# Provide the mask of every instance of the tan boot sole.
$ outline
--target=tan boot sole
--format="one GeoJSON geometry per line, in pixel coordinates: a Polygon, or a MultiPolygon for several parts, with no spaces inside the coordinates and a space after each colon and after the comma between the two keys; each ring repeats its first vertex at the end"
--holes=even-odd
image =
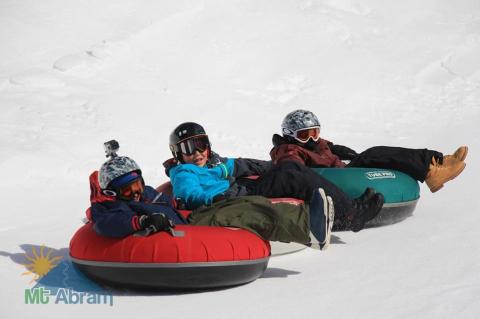
{"type": "Polygon", "coordinates": [[[441,185],[434,188],[429,189],[431,190],[431,193],[434,193],[438,191],[444,187],[444,184],[441,185]]]}

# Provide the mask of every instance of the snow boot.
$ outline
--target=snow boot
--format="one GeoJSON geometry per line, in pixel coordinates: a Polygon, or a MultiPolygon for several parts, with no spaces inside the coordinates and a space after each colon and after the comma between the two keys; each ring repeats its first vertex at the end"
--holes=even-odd
{"type": "Polygon", "coordinates": [[[453,165],[458,161],[464,161],[468,153],[468,147],[466,146],[461,146],[451,155],[446,155],[443,157],[443,161],[442,165],[453,165]]]}
{"type": "Polygon", "coordinates": [[[425,182],[431,191],[433,193],[434,193],[441,189],[445,183],[457,177],[464,169],[466,165],[463,161],[456,160],[454,161],[450,161],[451,164],[440,164],[436,161],[435,157],[432,157],[432,162],[430,165],[429,169],[425,182]]]}
{"type": "Polygon", "coordinates": [[[323,250],[328,249],[330,242],[334,218],[334,206],[332,198],[326,195],[324,189],[320,188],[315,190],[309,205],[310,217],[310,235],[311,241],[309,245],[312,248],[323,250]]]}
{"type": "Polygon", "coordinates": [[[350,217],[350,228],[353,232],[357,232],[361,230],[365,227],[365,223],[375,218],[379,213],[384,203],[384,196],[380,193],[376,193],[373,188],[367,188],[363,194],[360,197],[353,199],[352,204],[353,209],[353,213],[350,217]]]}

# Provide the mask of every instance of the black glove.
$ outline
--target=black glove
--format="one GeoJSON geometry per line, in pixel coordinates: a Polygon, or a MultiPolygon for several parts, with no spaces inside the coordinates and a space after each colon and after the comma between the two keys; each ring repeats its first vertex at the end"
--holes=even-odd
{"type": "Polygon", "coordinates": [[[168,230],[175,227],[175,225],[172,220],[169,219],[165,214],[161,213],[155,213],[157,214],[148,215],[144,215],[139,218],[139,223],[142,228],[143,229],[147,229],[153,232],[168,230]]]}
{"type": "Polygon", "coordinates": [[[332,143],[328,143],[328,145],[333,154],[337,155],[341,160],[351,160],[357,156],[358,155],[356,151],[345,146],[341,145],[335,145],[332,143]]]}

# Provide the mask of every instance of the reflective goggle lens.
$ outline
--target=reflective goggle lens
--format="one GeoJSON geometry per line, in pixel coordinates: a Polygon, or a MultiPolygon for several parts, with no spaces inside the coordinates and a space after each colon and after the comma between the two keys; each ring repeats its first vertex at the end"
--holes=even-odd
{"type": "Polygon", "coordinates": [[[207,136],[202,136],[198,137],[194,137],[187,140],[183,141],[178,144],[179,151],[183,154],[188,155],[193,155],[197,149],[199,152],[203,152],[207,149],[209,145],[209,141],[207,136]]]}
{"type": "Polygon", "coordinates": [[[313,128],[308,128],[296,131],[295,133],[295,137],[302,142],[307,142],[311,137],[315,142],[319,140],[320,134],[320,128],[318,127],[311,127],[313,128]]]}

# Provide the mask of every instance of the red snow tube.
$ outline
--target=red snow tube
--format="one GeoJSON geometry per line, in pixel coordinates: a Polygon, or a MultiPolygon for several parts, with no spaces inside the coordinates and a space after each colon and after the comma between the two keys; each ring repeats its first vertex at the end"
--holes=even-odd
{"type": "Polygon", "coordinates": [[[166,289],[200,289],[238,285],[252,281],[262,275],[267,266],[270,254],[270,246],[268,242],[263,240],[254,234],[245,230],[234,228],[182,225],[178,225],[175,230],[184,236],[175,237],[167,232],[161,232],[145,237],[134,235],[119,239],[103,237],[96,234],[91,223],[80,228],[70,241],[70,255],[73,263],[84,273],[95,281],[115,286],[143,288],[166,289]]]}

